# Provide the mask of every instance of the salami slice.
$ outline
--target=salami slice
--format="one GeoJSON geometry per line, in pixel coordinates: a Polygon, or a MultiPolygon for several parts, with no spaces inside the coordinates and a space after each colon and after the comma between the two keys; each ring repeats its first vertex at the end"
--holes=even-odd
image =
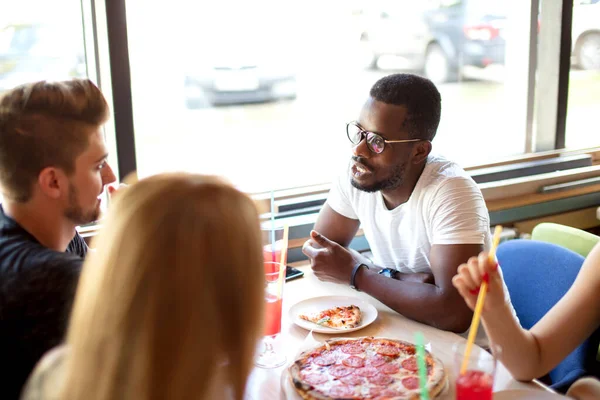
{"type": "Polygon", "coordinates": [[[356,356],[350,356],[342,361],[342,364],[349,367],[356,368],[360,368],[364,366],[365,362],[363,358],[356,356]]]}
{"type": "Polygon", "coordinates": [[[328,366],[336,363],[337,359],[335,355],[331,353],[327,353],[317,357],[312,361],[317,365],[322,366],[328,366]]]}
{"type": "Polygon", "coordinates": [[[411,357],[406,359],[401,363],[402,367],[403,368],[409,371],[413,372],[417,372],[418,370],[418,366],[416,357],[411,357]]]}
{"type": "Polygon", "coordinates": [[[404,353],[410,355],[415,355],[416,353],[416,347],[412,345],[404,344],[399,344],[402,353],[404,353]]]}
{"type": "Polygon", "coordinates": [[[380,372],[385,373],[383,374],[393,375],[399,372],[400,368],[396,363],[388,363],[384,364],[378,368],[380,372]]]}
{"type": "Polygon", "coordinates": [[[382,386],[386,386],[394,382],[394,378],[388,375],[380,373],[372,377],[369,377],[368,380],[371,383],[375,385],[382,386]]]}
{"type": "Polygon", "coordinates": [[[400,354],[400,350],[395,346],[387,344],[386,345],[382,345],[378,347],[377,346],[376,352],[381,355],[386,356],[394,357],[400,354]]]}
{"type": "Polygon", "coordinates": [[[353,386],[360,385],[364,383],[364,378],[354,374],[350,374],[340,379],[341,382],[345,384],[353,386]]]}
{"type": "Polygon", "coordinates": [[[350,343],[352,344],[347,344],[343,346],[342,345],[341,351],[347,354],[355,355],[356,354],[360,354],[364,352],[364,348],[358,343],[350,343]]]}
{"type": "Polygon", "coordinates": [[[390,359],[386,357],[382,356],[378,354],[374,354],[376,355],[370,356],[367,359],[367,365],[374,367],[378,367],[388,362],[390,359]]]}
{"type": "Polygon", "coordinates": [[[405,388],[412,390],[417,389],[419,386],[419,381],[418,377],[412,376],[404,378],[401,381],[405,388]]]}
{"type": "Polygon", "coordinates": [[[308,383],[312,385],[317,385],[322,384],[328,381],[329,380],[326,374],[310,373],[309,374],[303,375],[304,380],[308,383]]]}
{"type": "Polygon", "coordinates": [[[352,399],[356,398],[356,393],[354,387],[347,385],[337,385],[332,387],[329,391],[329,396],[338,399],[352,399]]]}
{"type": "Polygon", "coordinates": [[[377,398],[381,394],[384,389],[384,388],[376,386],[373,386],[369,388],[368,395],[371,398],[377,398]]]}
{"type": "Polygon", "coordinates": [[[328,371],[333,376],[337,378],[340,378],[348,375],[352,373],[354,369],[343,365],[335,365],[331,367],[330,367],[328,371]]]}
{"type": "Polygon", "coordinates": [[[355,370],[355,374],[359,376],[367,377],[371,377],[377,375],[379,372],[377,368],[373,367],[365,367],[355,370]]]}

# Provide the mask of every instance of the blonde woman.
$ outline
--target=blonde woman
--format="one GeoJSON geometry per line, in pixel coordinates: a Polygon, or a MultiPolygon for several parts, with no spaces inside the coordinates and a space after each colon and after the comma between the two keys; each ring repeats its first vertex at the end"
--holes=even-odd
{"type": "Polygon", "coordinates": [[[97,251],[86,260],[77,292],[65,346],[45,357],[34,372],[23,393],[23,399],[100,400],[131,399],[242,399],[246,380],[252,365],[252,356],[261,333],[264,301],[264,275],[258,214],[254,204],[248,197],[214,177],[182,174],[169,174],[143,179],[117,196],[102,232],[94,243],[97,251]]]}

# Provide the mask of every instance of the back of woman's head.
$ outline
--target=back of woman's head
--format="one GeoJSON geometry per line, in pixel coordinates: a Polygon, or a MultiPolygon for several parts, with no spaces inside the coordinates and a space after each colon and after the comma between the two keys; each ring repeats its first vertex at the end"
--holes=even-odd
{"type": "Polygon", "coordinates": [[[101,233],[95,242],[96,251],[86,262],[77,293],[68,335],[70,348],[64,399],[200,399],[206,396],[218,369],[237,397],[241,400],[256,343],[261,333],[264,289],[261,242],[257,211],[251,199],[214,177],[182,174],[167,174],[142,180],[118,195],[101,233]]]}

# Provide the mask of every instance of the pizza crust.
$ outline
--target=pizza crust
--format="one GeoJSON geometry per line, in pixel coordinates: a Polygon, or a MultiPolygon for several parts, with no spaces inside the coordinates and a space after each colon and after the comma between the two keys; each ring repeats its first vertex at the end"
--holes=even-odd
{"type": "MultiPolygon", "coordinates": [[[[335,338],[327,340],[324,344],[315,348],[302,352],[296,359],[288,369],[290,383],[293,387],[299,396],[306,400],[332,400],[332,397],[326,396],[302,378],[301,372],[307,361],[310,357],[316,353],[320,353],[332,346],[339,346],[350,343],[379,342],[383,343],[388,342],[397,344],[402,347],[407,346],[414,348],[414,344],[396,339],[367,337],[361,337],[359,338],[335,338]]],[[[443,363],[437,357],[433,356],[430,352],[426,351],[426,358],[427,364],[432,366],[428,379],[430,397],[433,399],[440,395],[447,386],[447,377],[443,363]]],[[[419,400],[420,394],[414,390],[404,396],[398,396],[393,398],[400,400],[419,400]]]]}

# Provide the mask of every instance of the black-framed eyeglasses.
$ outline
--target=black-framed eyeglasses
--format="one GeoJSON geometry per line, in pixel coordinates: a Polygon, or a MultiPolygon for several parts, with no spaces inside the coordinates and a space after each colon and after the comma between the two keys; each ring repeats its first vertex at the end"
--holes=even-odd
{"type": "Polygon", "coordinates": [[[364,130],[356,121],[348,122],[346,129],[348,138],[353,144],[357,145],[366,137],[367,148],[374,153],[379,154],[384,151],[386,143],[402,143],[422,141],[422,139],[389,140],[384,139],[380,134],[364,130]]]}

